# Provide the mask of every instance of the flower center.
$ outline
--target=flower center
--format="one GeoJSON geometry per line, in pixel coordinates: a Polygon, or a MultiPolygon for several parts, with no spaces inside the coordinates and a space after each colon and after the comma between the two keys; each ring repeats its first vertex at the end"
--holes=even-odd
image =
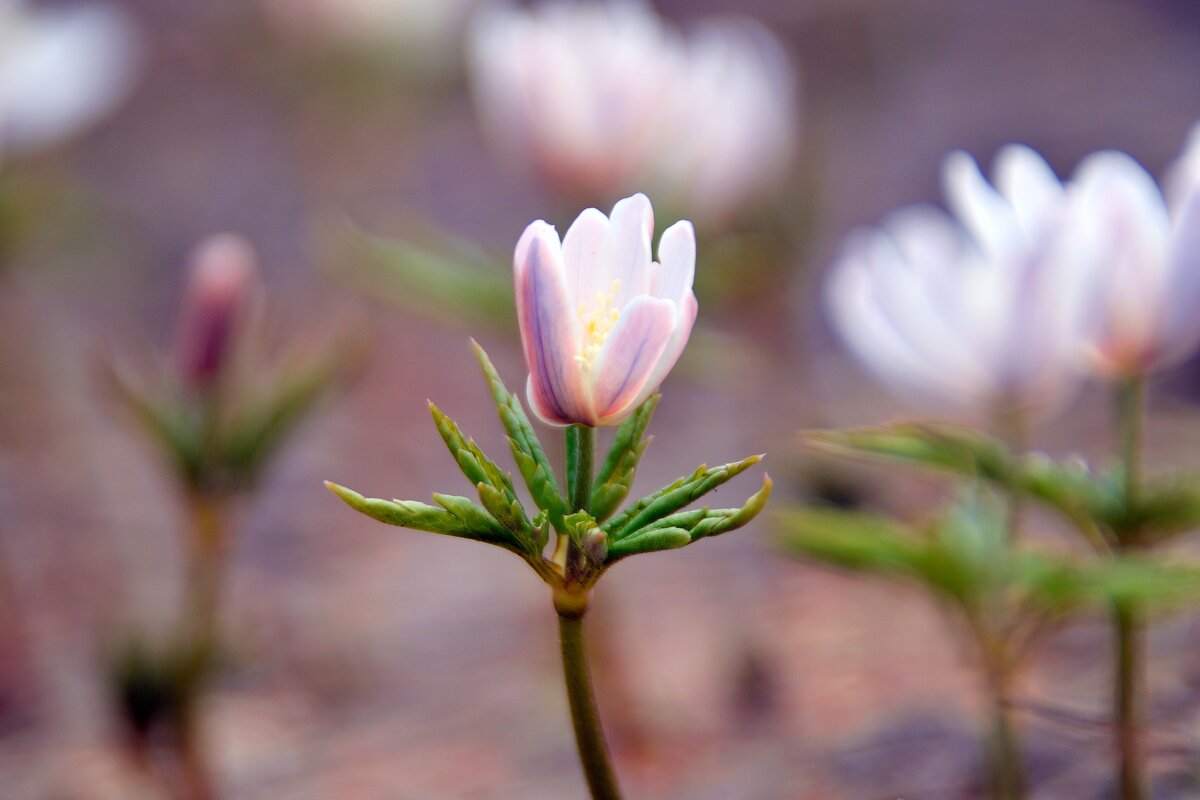
{"type": "Polygon", "coordinates": [[[580,303],[577,309],[578,316],[583,325],[584,338],[582,354],[575,358],[586,368],[590,368],[607,338],[619,319],[620,311],[613,305],[620,286],[620,280],[614,280],[607,292],[597,290],[592,304],[580,303]]]}

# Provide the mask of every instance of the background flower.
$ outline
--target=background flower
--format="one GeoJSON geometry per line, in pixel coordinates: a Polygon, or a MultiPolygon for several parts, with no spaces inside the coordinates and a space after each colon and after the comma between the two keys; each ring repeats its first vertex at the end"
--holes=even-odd
{"type": "Polygon", "coordinates": [[[620,0],[613,2],[546,2],[530,10],[498,5],[480,14],[471,39],[470,64],[476,102],[485,132],[501,152],[536,171],[542,179],[571,198],[610,198],[646,187],[689,214],[716,220],[735,213],[786,177],[796,135],[796,110],[791,66],[780,45],[766,29],[744,18],[711,19],[686,37],[659,16],[648,3],[620,0]]]}
{"type": "Polygon", "coordinates": [[[1073,215],[1077,225],[1088,228],[1088,236],[1096,240],[1091,290],[1088,298],[1091,332],[1086,354],[1087,367],[1104,378],[1118,378],[1157,370],[1176,364],[1192,353],[1200,342],[1200,205],[1200,174],[1190,175],[1197,154],[1184,155],[1179,173],[1178,200],[1171,208],[1150,173],[1124,152],[1106,151],[1090,155],[1081,162],[1073,178],[1073,215]]]}
{"type": "Polygon", "coordinates": [[[1014,144],[999,152],[994,169],[995,187],[987,183],[972,159],[961,151],[946,158],[943,173],[946,194],[955,219],[929,207],[911,207],[892,213],[879,228],[860,230],[851,236],[829,280],[826,297],[834,324],[854,354],[883,381],[903,395],[936,406],[986,414],[1013,409],[1041,417],[1055,412],[1071,397],[1078,383],[1072,364],[1081,342],[1082,306],[1080,288],[1087,251],[1064,223],[1065,195],[1053,172],[1034,151],[1014,144]]]}
{"type": "Polygon", "coordinates": [[[101,4],[44,7],[27,5],[23,0],[0,0],[0,149],[13,152],[53,145],[77,132],[110,111],[132,87],[137,65],[137,39],[129,17],[113,5],[101,4]]]}

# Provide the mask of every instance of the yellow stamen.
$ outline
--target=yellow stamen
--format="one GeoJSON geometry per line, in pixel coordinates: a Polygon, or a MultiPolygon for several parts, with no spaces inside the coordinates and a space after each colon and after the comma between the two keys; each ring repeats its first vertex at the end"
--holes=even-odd
{"type": "Polygon", "coordinates": [[[609,334],[615,326],[619,318],[620,310],[613,305],[620,286],[619,280],[614,280],[607,292],[597,291],[594,300],[594,305],[591,309],[584,302],[578,306],[577,313],[583,325],[584,337],[582,354],[576,357],[586,368],[590,368],[601,349],[609,334]]]}

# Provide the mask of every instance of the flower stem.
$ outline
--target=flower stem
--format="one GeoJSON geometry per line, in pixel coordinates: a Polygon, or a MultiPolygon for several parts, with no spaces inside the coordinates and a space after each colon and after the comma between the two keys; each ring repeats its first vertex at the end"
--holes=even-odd
{"type": "MultiPolygon", "coordinates": [[[[1124,604],[1114,604],[1112,615],[1114,639],[1114,698],[1117,746],[1119,761],[1117,780],[1120,800],[1142,800],[1145,796],[1145,779],[1140,737],[1140,720],[1144,691],[1141,678],[1144,665],[1141,622],[1136,609],[1124,604]]],[[[1137,375],[1124,380],[1117,388],[1116,403],[1116,423],[1121,463],[1125,474],[1124,490],[1126,507],[1131,508],[1137,501],[1141,478],[1142,433],[1145,401],[1145,376],[1137,375]]],[[[1128,550],[1135,546],[1136,531],[1124,531],[1117,537],[1116,546],[1117,550],[1128,550]]]]}
{"type": "Polygon", "coordinates": [[[1137,613],[1126,605],[1115,605],[1113,615],[1115,638],[1115,686],[1114,699],[1117,721],[1117,745],[1119,757],[1118,786],[1120,800],[1141,800],[1145,797],[1140,740],[1140,709],[1143,692],[1140,679],[1143,659],[1142,632],[1137,613]]]}
{"type": "Polygon", "coordinates": [[[559,628],[564,675],[580,761],[593,800],[620,800],[621,796],[595,702],[587,660],[583,628],[583,613],[566,613],[559,611],[559,628]]]}
{"type": "Polygon", "coordinates": [[[1116,412],[1121,462],[1125,472],[1125,485],[1126,503],[1131,505],[1136,501],[1141,475],[1141,464],[1142,434],[1145,400],[1145,378],[1139,375],[1128,378],[1117,386],[1117,395],[1116,412]]]}
{"type": "Polygon", "coordinates": [[[574,511],[587,510],[589,505],[593,475],[595,429],[584,424],[573,424],[566,430],[567,480],[571,504],[574,511]]]}

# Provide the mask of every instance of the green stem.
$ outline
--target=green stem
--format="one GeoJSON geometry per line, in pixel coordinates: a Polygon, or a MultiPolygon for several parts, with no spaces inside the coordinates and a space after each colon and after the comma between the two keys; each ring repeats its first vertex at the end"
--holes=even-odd
{"type": "MultiPolygon", "coordinates": [[[[1112,619],[1114,635],[1114,706],[1118,759],[1118,783],[1120,800],[1143,800],[1146,786],[1140,737],[1142,705],[1144,701],[1142,627],[1137,611],[1128,605],[1114,604],[1112,619]]],[[[1146,392],[1144,375],[1135,375],[1124,380],[1117,386],[1116,403],[1116,423],[1120,458],[1125,477],[1124,491],[1126,507],[1130,510],[1137,503],[1140,486],[1146,392]]],[[[1137,530],[1118,531],[1115,547],[1119,552],[1136,547],[1137,530]]]]}
{"type": "Polygon", "coordinates": [[[565,613],[559,612],[559,627],[564,676],[580,761],[593,800],[620,800],[621,796],[595,702],[587,660],[583,628],[583,613],[565,613]]]}
{"type": "Polygon", "coordinates": [[[582,424],[575,424],[566,429],[567,478],[568,490],[573,511],[588,510],[592,485],[594,464],[594,450],[595,428],[582,424]]]}
{"type": "Polygon", "coordinates": [[[1143,695],[1141,683],[1141,672],[1144,659],[1141,627],[1136,612],[1124,605],[1115,605],[1113,619],[1115,634],[1115,684],[1114,699],[1117,721],[1117,745],[1119,757],[1118,783],[1120,800],[1141,800],[1146,796],[1141,754],[1140,731],[1141,702],[1143,695]]]}
{"type": "Polygon", "coordinates": [[[1025,777],[1018,736],[1012,722],[1008,701],[1002,689],[991,694],[991,716],[987,741],[987,755],[990,790],[992,800],[1021,800],[1025,795],[1025,777]]]}
{"type": "Polygon", "coordinates": [[[1120,459],[1125,472],[1125,484],[1126,502],[1131,505],[1136,501],[1141,475],[1141,454],[1143,435],[1143,423],[1145,400],[1145,378],[1139,375],[1125,379],[1117,386],[1116,421],[1118,430],[1120,459]]]}

